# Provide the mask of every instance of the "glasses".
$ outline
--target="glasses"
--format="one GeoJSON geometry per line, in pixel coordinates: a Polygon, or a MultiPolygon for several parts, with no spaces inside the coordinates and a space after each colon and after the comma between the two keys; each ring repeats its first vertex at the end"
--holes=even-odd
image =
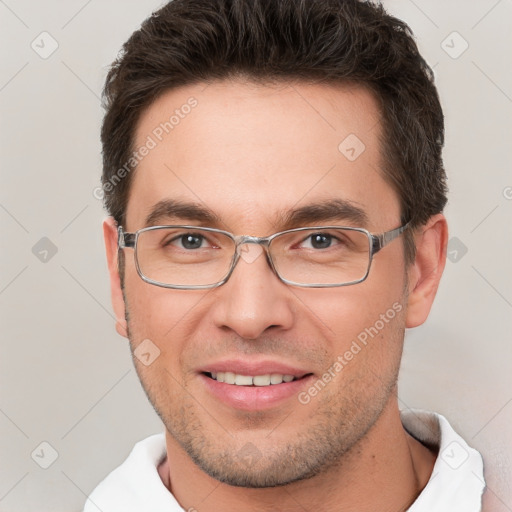
{"type": "Polygon", "coordinates": [[[352,285],[364,281],[369,273],[373,256],[400,235],[409,227],[409,223],[380,234],[372,234],[363,228],[333,226],[303,227],[279,232],[267,237],[237,235],[218,229],[187,225],[155,226],[144,228],[132,233],[125,233],[122,227],[118,227],[118,245],[119,249],[134,248],[137,273],[145,282],[166,288],[181,289],[207,289],[220,286],[228,280],[241,257],[249,263],[255,260],[262,251],[252,251],[244,244],[256,244],[264,249],[268,264],[280,280],[287,284],[302,287],[320,288],[352,285]]]}

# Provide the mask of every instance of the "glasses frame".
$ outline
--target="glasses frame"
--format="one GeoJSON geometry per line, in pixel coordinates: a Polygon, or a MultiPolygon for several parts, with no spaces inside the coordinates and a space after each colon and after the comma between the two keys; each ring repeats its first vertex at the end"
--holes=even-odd
{"type": "Polygon", "coordinates": [[[163,225],[146,227],[131,233],[125,232],[122,226],[118,227],[118,249],[134,248],[134,258],[137,271],[142,280],[150,284],[165,288],[195,290],[216,288],[226,283],[232,274],[240,258],[240,246],[247,244],[257,244],[264,248],[268,264],[276,276],[285,284],[306,288],[328,288],[346,286],[358,284],[366,280],[369,274],[374,255],[394,240],[410,227],[410,221],[396,228],[379,234],[374,234],[363,228],[344,226],[316,226],[296,228],[278,232],[267,237],[260,237],[245,235],[236,235],[220,229],[189,225],[163,225]],[[229,271],[221,281],[206,285],[173,285],[153,280],[144,275],[140,268],[137,253],[137,243],[141,233],[166,228],[179,228],[204,231],[223,234],[233,240],[235,248],[229,271]],[[365,275],[359,279],[345,283],[337,284],[312,283],[308,284],[299,283],[285,279],[276,270],[270,251],[270,244],[275,238],[284,234],[309,230],[341,229],[360,232],[367,236],[369,241],[369,254],[368,265],[365,275]]]}

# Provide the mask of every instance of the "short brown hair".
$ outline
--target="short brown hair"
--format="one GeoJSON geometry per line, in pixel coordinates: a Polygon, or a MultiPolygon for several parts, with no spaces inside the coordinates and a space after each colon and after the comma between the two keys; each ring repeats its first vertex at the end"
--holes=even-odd
{"type": "MultiPolygon", "coordinates": [[[[125,171],[133,150],[134,136],[140,115],[159,95],[171,89],[195,83],[241,77],[260,83],[286,81],[333,84],[351,82],[368,87],[380,102],[384,137],[382,141],[383,175],[400,197],[402,222],[411,221],[412,228],[424,224],[431,216],[442,211],[446,203],[446,178],[441,155],[444,138],[444,120],[431,69],[420,55],[409,27],[403,22],[388,14],[380,4],[356,0],[172,0],[149,17],[129,39],[108,73],[103,95],[106,112],[102,126],[103,164],[102,182],[106,209],[119,225],[124,222],[129,189],[133,173],[125,171]],[[123,178],[113,183],[116,173],[124,167],[123,178]]],[[[406,262],[414,261],[415,250],[410,230],[405,237],[406,262]]]]}

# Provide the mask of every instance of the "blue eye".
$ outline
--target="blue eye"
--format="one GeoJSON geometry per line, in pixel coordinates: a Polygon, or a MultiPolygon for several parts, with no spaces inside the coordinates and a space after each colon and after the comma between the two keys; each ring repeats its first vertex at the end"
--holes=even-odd
{"type": "Polygon", "coordinates": [[[317,233],[310,236],[309,238],[311,241],[311,246],[316,249],[322,249],[330,247],[332,242],[332,236],[321,233],[317,233]]]}
{"type": "Polygon", "coordinates": [[[202,236],[198,235],[186,234],[188,235],[183,235],[180,239],[181,243],[185,249],[199,249],[203,243],[203,239],[204,240],[202,236]]]}
{"type": "Polygon", "coordinates": [[[186,234],[181,236],[177,239],[185,249],[198,249],[202,247],[204,241],[204,237],[200,235],[190,234],[186,234]]]}
{"type": "Polygon", "coordinates": [[[161,246],[169,248],[171,245],[179,249],[192,250],[196,250],[204,247],[207,242],[206,238],[202,235],[193,233],[181,233],[163,242],[161,246]]]}
{"type": "Polygon", "coordinates": [[[319,232],[308,235],[300,244],[301,247],[307,249],[318,249],[316,250],[327,249],[339,245],[342,243],[339,238],[333,235],[326,233],[319,232]]]}

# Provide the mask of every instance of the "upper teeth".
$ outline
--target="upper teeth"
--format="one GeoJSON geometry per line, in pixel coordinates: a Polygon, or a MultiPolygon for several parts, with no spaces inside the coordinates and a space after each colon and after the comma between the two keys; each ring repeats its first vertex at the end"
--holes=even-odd
{"type": "Polygon", "coordinates": [[[211,372],[211,377],[219,382],[230,384],[249,386],[253,385],[256,386],[266,386],[280,384],[283,382],[290,382],[296,378],[292,375],[284,374],[275,374],[277,373],[252,376],[237,374],[230,372],[211,372]]]}

